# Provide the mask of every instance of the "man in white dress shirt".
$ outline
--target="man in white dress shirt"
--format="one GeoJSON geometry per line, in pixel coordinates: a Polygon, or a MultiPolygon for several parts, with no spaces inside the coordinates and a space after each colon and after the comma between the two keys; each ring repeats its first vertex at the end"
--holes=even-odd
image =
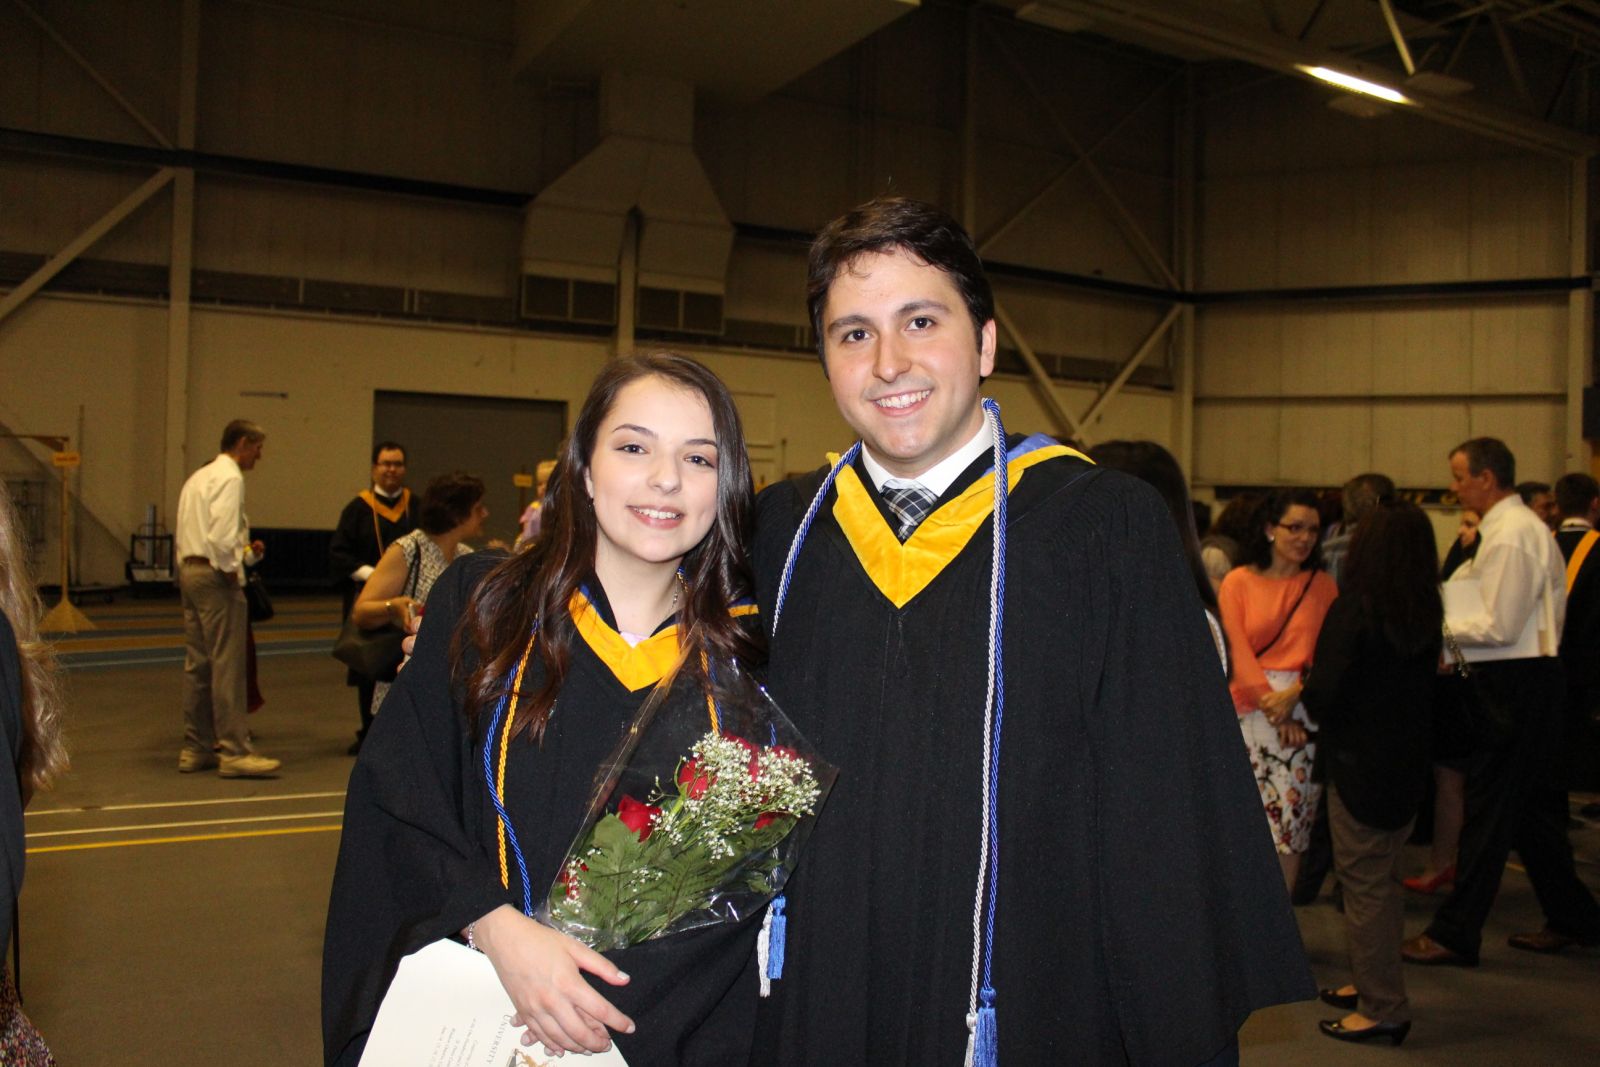
{"type": "Polygon", "coordinates": [[[270,777],[280,768],[280,761],[254,752],[246,722],[247,608],[243,590],[246,565],[258,561],[264,549],[260,541],[251,542],[244,506],[244,472],[253,469],[263,453],[265,434],[257,424],[235,419],[223,431],[220,454],[185,481],[178,503],[176,545],[180,561],[179,584],[184,614],[186,647],[184,701],[185,734],[177,769],[184,774],[216,768],[221,778],[270,777]]]}
{"type": "MultiPolygon", "coordinates": [[[[1486,437],[1468,440],[1449,453],[1453,489],[1463,506],[1481,513],[1478,554],[1452,575],[1447,594],[1459,583],[1476,582],[1482,601],[1447,595],[1446,624],[1471,664],[1476,680],[1508,721],[1501,730],[1480,731],[1475,750],[1468,758],[1465,809],[1454,889],[1438,909],[1426,932],[1406,942],[1401,954],[1412,963],[1477,966],[1484,923],[1496,897],[1510,850],[1517,850],[1551,928],[1569,942],[1600,939],[1600,918],[1594,900],[1576,876],[1564,821],[1546,818],[1533,800],[1542,782],[1550,781],[1561,736],[1560,711],[1565,690],[1564,673],[1558,650],[1566,607],[1565,562],[1550,529],[1517,495],[1513,454],[1501,440],[1486,437]]],[[[1513,947],[1552,951],[1522,943],[1522,934],[1512,939],[1513,947]]]]}

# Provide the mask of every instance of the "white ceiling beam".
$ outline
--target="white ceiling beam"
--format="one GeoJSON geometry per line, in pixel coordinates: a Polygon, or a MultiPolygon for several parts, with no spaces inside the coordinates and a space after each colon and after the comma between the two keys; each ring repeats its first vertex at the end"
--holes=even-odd
{"type": "Polygon", "coordinates": [[[25,0],[13,0],[14,5],[19,9],[105,92],[162,148],[173,148],[172,143],[162,131],[139,111],[116,87],[109,79],[102,74],[80,53],[45,19],[25,0]]]}
{"type": "Polygon", "coordinates": [[[998,50],[1017,76],[1029,90],[1039,108],[1054,126],[1083,165],[1111,211],[1112,218],[1134,251],[1155,277],[1174,289],[1180,287],[1176,276],[1129,209],[1124,204],[1106,175],[1080,143],[1060,114],[1049,103],[1027,68],[997,35],[991,35],[998,50]]]}
{"type": "Polygon", "coordinates": [[[1176,321],[1186,305],[1180,303],[1173,305],[1162,319],[1122,366],[1118,373],[1086,411],[1081,421],[1082,427],[1089,428],[1098,419],[1106,407],[1119,393],[1131,376],[1176,321]]]}
{"type": "Polygon", "coordinates": [[[177,172],[172,168],[162,168],[98,220],[83,231],[58,253],[24,280],[0,301],[0,322],[5,319],[79,256],[173,179],[177,172]]]}

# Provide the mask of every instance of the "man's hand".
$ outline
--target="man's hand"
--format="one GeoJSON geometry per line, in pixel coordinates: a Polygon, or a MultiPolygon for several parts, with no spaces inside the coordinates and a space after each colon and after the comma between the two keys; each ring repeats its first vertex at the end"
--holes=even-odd
{"type": "Polygon", "coordinates": [[[1308,738],[1307,732],[1303,726],[1291,720],[1277,724],[1277,728],[1280,743],[1289,749],[1299,749],[1306,745],[1308,738]]]}
{"type": "Polygon", "coordinates": [[[572,938],[531,920],[506,904],[475,922],[474,941],[490,960],[516,1011],[511,1023],[528,1028],[522,1039],[524,1046],[540,1040],[550,1051],[602,1052],[612,1043],[607,1029],[632,1034],[635,1024],[590,986],[580,972],[588,972],[613,985],[625,985],[630,979],[608,959],[572,938]]]}

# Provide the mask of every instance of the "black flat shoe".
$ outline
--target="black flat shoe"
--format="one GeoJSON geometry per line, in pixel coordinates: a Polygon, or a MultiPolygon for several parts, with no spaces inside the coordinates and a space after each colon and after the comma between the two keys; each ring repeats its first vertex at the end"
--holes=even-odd
{"type": "Polygon", "coordinates": [[[1388,1038],[1394,1047],[1400,1046],[1407,1036],[1411,1027],[1410,1021],[1395,1023],[1378,1023],[1371,1027],[1362,1029],[1346,1029],[1341,1021],[1333,1020],[1322,1020],[1319,1024],[1320,1031],[1327,1036],[1341,1041],[1360,1043],[1388,1038]]]}
{"type": "Polygon", "coordinates": [[[1319,998],[1322,1002],[1331,1006],[1353,1012],[1358,1007],[1359,997],[1359,992],[1346,995],[1340,993],[1334,988],[1322,988],[1319,992],[1319,998]]]}

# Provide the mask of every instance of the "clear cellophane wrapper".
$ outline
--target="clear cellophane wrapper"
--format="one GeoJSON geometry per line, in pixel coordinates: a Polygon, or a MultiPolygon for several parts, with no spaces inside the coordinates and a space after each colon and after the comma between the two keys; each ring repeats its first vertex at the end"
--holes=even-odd
{"type": "Polygon", "coordinates": [[[617,749],[598,771],[586,817],[553,884],[535,910],[540,920],[599,950],[622,948],[661,936],[754,917],[783,888],[837,772],[801,736],[762,686],[749,674],[729,664],[717,664],[705,685],[680,677],[676,684],[658,687],[641,708],[617,749]]]}

